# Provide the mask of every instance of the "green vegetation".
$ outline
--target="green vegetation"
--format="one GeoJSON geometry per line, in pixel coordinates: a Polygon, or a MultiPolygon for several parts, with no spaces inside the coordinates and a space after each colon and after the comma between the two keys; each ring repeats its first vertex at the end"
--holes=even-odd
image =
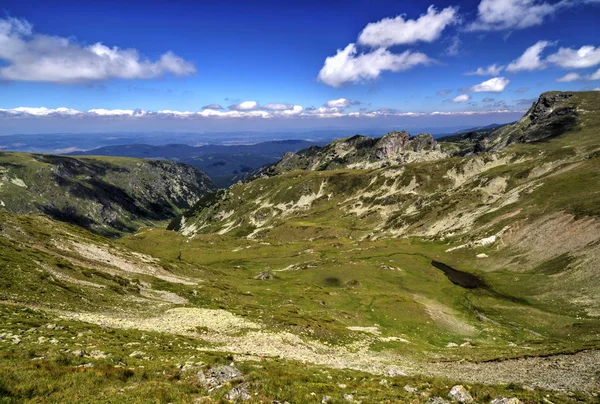
{"type": "Polygon", "coordinates": [[[170,162],[114,157],[72,157],[22,153],[0,152],[0,210],[16,213],[44,213],[56,220],[69,222],[103,235],[115,236],[134,231],[141,225],[160,225],[182,211],[191,207],[202,195],[212,191],[214,187],[206,175],[189,166],[170,162]]]}
{"type": "MultiPolygon", "coordinates": [[[[3,155],[1,199],[12,213],[0,212],[0,396],[0,402],[224,402],[235,385],[250,395],[249,402],[318,402],[330,395],[332,403],[345,402],[344,393],[359,402],[426,402],[431,396],[446,398],[450,387],[462,381],[478,403],[498,397],[517,397],[527,404],[548,400],[555,403],[592,402],[597,401],[600,315],[600,264],[600,173],[596,98],[584,92],[565,100],[578,108],[578,125],[543,141],[513,144],[498,152],[409,163],[385,168],[297,170],[259,179],[194,199],[194,207],[172,220],[168,231],[138,218],[134,225],[151,224],[116,240],[41,215],[16,215],[14,201],[41,184],[33,179],[47,172],[48,157],[22,154],[3,155]],[[213,390],[199,374],[232,362],[243,376],[213,390]],[[468,274],[481,278],[481,282],[459,285],[468,274]],[[433,260],[455,269],[432,265],[433,260]]],[[[82,159],[69,180],[88,188],[85,170],[116,172],[110,181],[129,177],[136,159],[82,159]]],[[[362,138],[341,141],[372,144],[362,138]]]]}

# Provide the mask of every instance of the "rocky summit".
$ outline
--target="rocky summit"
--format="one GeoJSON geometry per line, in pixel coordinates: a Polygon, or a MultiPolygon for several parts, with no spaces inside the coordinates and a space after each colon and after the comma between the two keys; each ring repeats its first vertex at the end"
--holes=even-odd
{"type": "Polygon", "coordinates": [[[379,138],[358,135],[289,154],[227,190],[216,190],[204,174],[189,166],[171,162],[111,157],[74,157],[0,152],[0,402],[48,402],[449,403],[597,403],[599,395],[600,255],[600,92],[543,93],[518,123],[480,129],[436,140],[430,135],[393,131],[379,138]]]}

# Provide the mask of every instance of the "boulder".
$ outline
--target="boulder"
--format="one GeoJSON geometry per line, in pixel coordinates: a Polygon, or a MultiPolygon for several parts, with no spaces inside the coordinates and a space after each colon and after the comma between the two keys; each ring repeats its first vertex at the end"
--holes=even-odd
{"type": "Polygon", "coordinates": [[[243,375],[237,368],[233,366],[222,365],[218,365],[203,372],[198,372],[199,382],[207,388],[214,388],[233,381],[239,380],[243,380],[243,375]]]}
{"type": "Polygon", "coordinates": [[[453,386],[448,395],[448,397],[452,399],[454,401],[464,403],[470,403],[474,401],[472,397],[464,386],[460,385],[457,385],[453,386]]]}

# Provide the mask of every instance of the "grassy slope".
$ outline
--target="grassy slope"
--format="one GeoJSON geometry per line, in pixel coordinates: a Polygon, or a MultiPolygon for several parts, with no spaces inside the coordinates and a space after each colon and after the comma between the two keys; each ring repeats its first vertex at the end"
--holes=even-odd
{"type": "Polygon", "coordinates": [[[22,153],[0,152],[0,209],[16,213],[32,213],[43,212],[58,220],[68,221],[105,235],[118,235],[128,231],[133,231],[140,225],[164,222],[194,203],[200,195],[213,189],[208,177],[187,166],[166,162],[114,157],[69,157],[22,153]]]}
{"type": "MultiPolygon", "coordinates": [[[[230,364],[232,355],[210,351],[203,339],[146,331],[113,329],[56,317],[65,311],[108,313],[144,317],[177,305],[142,298],[140,284],[149,284],[155,290],[171,291],[190,300],[186,307],[225,308],[250,320],[263,322],[271,331],[287,331],[335,346],[365,338],[365,333],[347,330],[346,326],[378,326],[383,336],[400,336],[412,342],[374,342],[372,350],[400,353],[414,359],[484,358],[576,349],[591,345],[583,332],[567,342],[562,335],[575,320],[564,314],[533,307],[527,309],[483,293],[466,292],[429,266],[423,254],[436,258],[443,257],[445,245],[414,240],[369,242],[358,245],[353,240],[304,241],[272,245],[222,236],[202,236],[190,241],[174,233],[148,228],[117,243],[69,225],[56,223],[42,216],[18,216],[2,214],[0,289],[4,302],[0,304],[0,402],[52,402],[68,400],[82,402],[184,402],[207,395],[215,403],[228,392],[227,386],[210,393],[198,383],[194,373],[215,363],[230,364]],[[172,283],[146,275],[120,271],[102,257],[88,258],[64,247],[74,243],[98,246],[142,265],[141,257],[128,248],[151,252],[158,258],[157,265],[170,269],[169,275],[199,280],[198,287],[172,283]],[[451,327],[453,322],[437,324],[427,314],[422,303],[434,300],[444,305],[462,321],[472,325],[476,333],[467,335],[451,327]],[[492,320],[503,322],[503,316],[510,316],[510,325],[481,322],[465,304],[475,300],[492,320]],[[104,352],[106,358],[79,357],[69,353],[76,349],[104,352]],[[472,348],[443,348],[448,341],[462,342],[466,337],[472,340],[472,348]],[[277,278],[265,282],[252,279],[268,266],[277,278]],[[308,262],[308,269],[276,273],[280,268],[308,262]],[[182,371],[179,366],[188,361],[198,368],[192,373],[182,371]],[[75,280],[101,285],[102,289],[79,284],[75,280]],[[493,314],[494,304],[504,306],[500,314],[493,314]],[[531,335],[525,328],[543,333],[543,337],[531,335]],[[401,267],[401,271],[384,269],[380,266],[401,267]],[[542,323],[542,319],[554,323],[553,328],[542,323]],[[129,356],[135,351],[143,351],[143,355],[129,356]],[[181,249],[183,261],[176,260],[181,249]]],[[[401,387],[408,383],[431,395],[445,396],[453,382],[439,378],[390,376],[386,388],[380,384],[382,377],[351,370],[336,370],[268,357],[261,362],[234,360],[245,375],[245,387],[255,395],[254,401],[277,400],[319,402],[324,394],[334,397],[334,402],[342,402],[341,394],[352,393],[364,402],[424,402],[426,397],[408,393],[401,387]]],[[[568,396],[539,389],[528,391],[516,386],[485,386],[471,383],[468,388],[479,401],[510,394],[535,403],[548,393],[554,402],[571,402],[568,396]]],[[[455,259],[448,262],[457,266],[469,262],[455,259]]],[[[598,327],[587,319],[579,322],[598,327]]]]}

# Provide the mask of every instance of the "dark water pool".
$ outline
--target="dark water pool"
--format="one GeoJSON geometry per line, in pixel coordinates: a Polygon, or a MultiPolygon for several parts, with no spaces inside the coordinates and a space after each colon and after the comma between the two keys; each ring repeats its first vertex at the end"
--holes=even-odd
{"type": "Polygon", "coordinates": [[[482,279],[472,274],[457,270],[443,263],[436,261],[432,261],[431,265],[440,270],[446,275],[449,280],[455,284],[468,289],[485,288],[486,286],[482,279]]]}

